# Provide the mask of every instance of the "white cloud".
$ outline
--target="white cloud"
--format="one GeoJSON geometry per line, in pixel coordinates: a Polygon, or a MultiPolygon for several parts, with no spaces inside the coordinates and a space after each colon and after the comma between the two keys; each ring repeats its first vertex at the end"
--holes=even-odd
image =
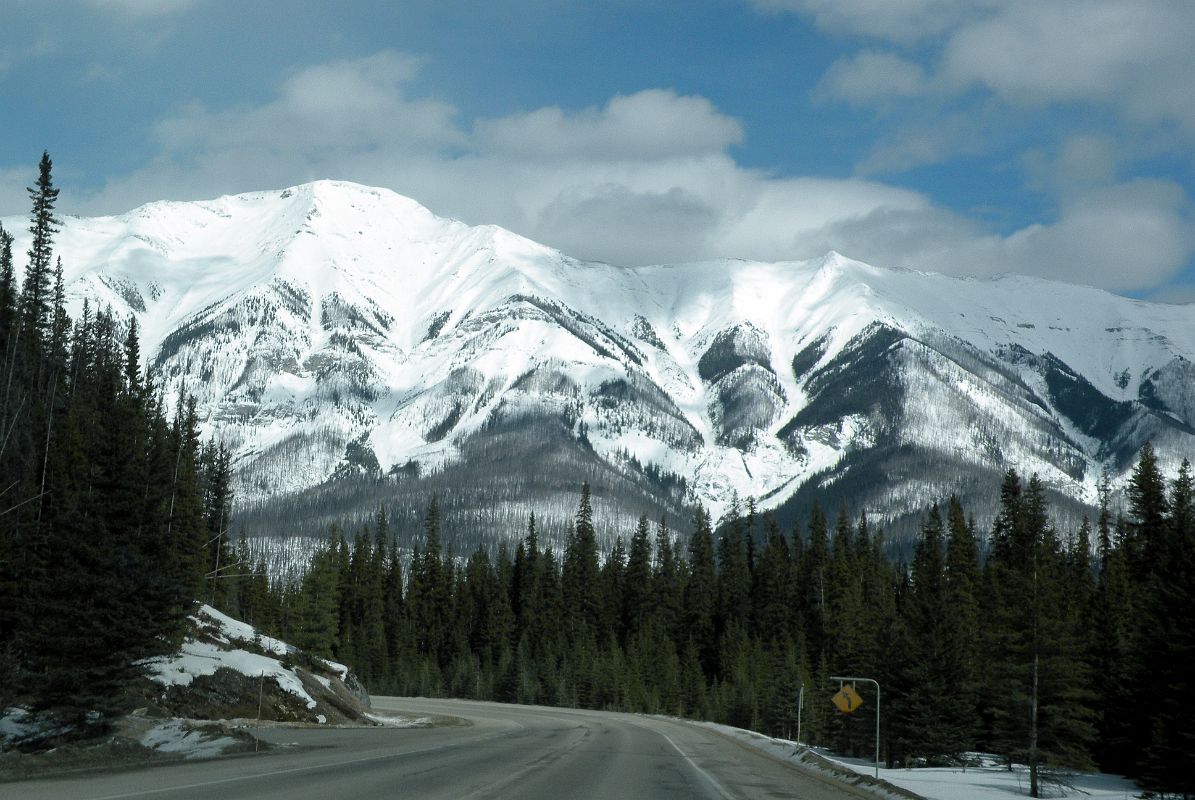
{"type": "Polygon", "coordinates": [[[743,129],[738,121],[717,111],[705,97],[679,96],[671,90],[646,90],[630,95],[616,95],[601,109],[591,108],[570,114],[555,106],[538,109],[530,113],[480,121],[476,128],[478,146],[487,151],[504,153],[519,157],[547,158],[648,159],[718,152],[743,140],[743,129]]]}
{"type": "MultiPolygon", "coordinates": [[[[156,127],[160,150],[154,161],[89,200],[90,211],[121,211],[151,199],[186,199],[285,186],[326,176],[385,186],[422,201],[436,212],[476,224],[493,222],[582,258],[634,264],[729,256],[773,260],[813,257],[831,248],[881,265],[912,266],[959,274],[1027,272],[1123,289],[1161,285],[1192,253],[1190,210],[1184,193],[1172,183],[1142,182],[1096,187],[1066,200],[1053,224],[1031,226],[1007,236],[993,236],[969,219],[935,206],[924,194],[863,179],[780,177],[739,165],[728,150],[743,138],[742,125],[703,99],[658,89],[615,97],[600,107],[572,111],[553,107],[463,125],[450,102],[410,96],[418,62],[388,51],[366,58],[308,67],[284,82],[274,98],[258,105],[224,110],[188,105],[156,127]]],[[[1083,162],[1085,144],[1078,142],[1056,162],[1083,162]]],[[[1088,161],[1096,160],[1097,143],[1089,143],[1088,161]]]]}
{"type": "Polygon", "coordinates": [[[1079,101],[1109,103],[1130,111],[1185,122],[1195,121],[1188,94],[1175,95],[1159,70],[1181,70],[1190,76],[1195,68],[1195,58],[1190,57],[1190,43],[1195,32],[1195,6],[1188,4],[1125,2],[1121,0],[1067,0],[1049,3],[1012,3],[995,16],[960,28],[948,41],[941,62],[942,77],[957,89],[982,84],[1011,103],[1042,104],[1079,101]],[[1132,96],[1142,90],[1150,96],[1146,103],[1132,96]]]}
{"type": "Polygon", "coordinates": [[[818,96],[832,97],[856,104],[884,103],[896,98],[905,98],[924,94],[928,89],[925,72],[921,66],[893,53],[868,50],[838,60],[829,68],[815,91],[818,96]]]}
{"type": "Polygon", "coordinates": [[[136,17],[159,17],[184,11],[196,5],[199,0],[81,0],[87,5],[98,10],[136,17]]]}
{"type": "Polygon", "coordinates": [[[999,0],[963,2],[948,0],[913,0],[907,3],[884,0],[751,0],[756,6],[802,13],[824,29],[845,36],[860,36],[905,45],[917,43],[926,49],[932,67],[927,80],[919,80],[909,59],[892,55],[880,57],[868,51],[839,60],[829,69],[821,88],[849,102],[881,101],[896,94],[932,87],[942,96],[958,96],[979,86],[1012,106],[1045,108],[1058,103],[1084,103],[1112,109],[1129,120],[1150,125],[1176,124],[1195,137],[1195,104],[1190,101],[1190,87],[1195,78],[1195,4],[1181,0],[1157,0],[1145,4],[1136,0],[999,0]],[[885,84],[882,68],[885,64],[896,69],[885,84]]]}
{"type": "Polygon", "coordinates": [[[258,107],[213,112],[197,104],[158,124],[156,134],[166,152],[182,156],[197,153],[200,158],[222,155],[234,157],[247,151],[266,156],[281,155],[315,158],[367,148],[380,143],[403,150],[438,149],[463,141],[454,124],[455,108],[439,101],[407,98],[402,90],[418,69],[418,60],[387,51],[367,58],[332,62],[303,69],[284,83],[276,100],[258,107]]]}
{"type": "Polygon", "coordinates": [[[984,233],[974,222],[947,210],[931,209],[917,213],[883,207],[867,217],[828,225],[820,234],[820,245],[827,249],[837,249],[866,261],[902,265],[950,274],[989,275],[1008,272],[1034,275],[1121,291],[1137,290],[1164,285],[1182,270],[1195,251],[1191,205],[1181,188],[1168,181],[1135,180],[1084,194],[1061,208],[1056,222],[1032,224],[1005,236],[984,233]]]}
{"type": "Polygon", "coordinates": [[[35,39],[28,43],[17,47],[0,47],[0,78],[15,65],[27,61],[39,59],[60,53],[62,48],[53,32],[43,30],[38,33],[35,39]]]}
{"type": "Polygon", "coordinates": [[[811,16],[820,28],[834,35],[860,35],[904,43],[910,43],[937,36],[999,1],[997,0],[748,0],[756,7],[765,11],[802,13],[811,16]]]}
{"type": "Polygon", "coordinates": [[[1076,193],[1112,184],[1116,180],[1119,167],[1119,158],[1115,141],[1111,136],[1098,134],[1076,134],[1063,138],[1053,154],[1037,148],[1026,153],[1023,160],[1033,188],[1063,196],[1072,196],[1076,193]]]}

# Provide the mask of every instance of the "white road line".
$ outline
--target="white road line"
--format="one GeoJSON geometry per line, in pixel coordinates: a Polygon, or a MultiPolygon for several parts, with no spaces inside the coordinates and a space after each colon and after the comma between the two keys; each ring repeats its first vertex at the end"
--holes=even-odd
{"type": "Polygon", "coordinates": [[[661,731],[650,728],[649,729],[663,737],[688,763],[692,768],[704,778],[721,798],[731,798],[732,796],[721,785],[721,784],[702,768],[689,756],[665,733],[661,731]]]}

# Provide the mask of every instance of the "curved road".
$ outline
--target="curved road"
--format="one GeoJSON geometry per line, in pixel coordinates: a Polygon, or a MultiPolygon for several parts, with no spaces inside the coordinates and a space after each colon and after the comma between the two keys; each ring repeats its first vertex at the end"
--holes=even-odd
{"type": "Polygon", "coordinates": [[[457,717],[466,722],[427,728],[261,729],[258,737],[279,744],[298,744],[264,753],[130,770],[0,785],[0,797],[28,800],[218,799],[229,800],[339,800],[343,798],[409,798],[415,800],[470,800],[474,798],[514,798],[518,800],[583,800],[587,798],[710,798],[844,800],[859,795],[738,743],[710,729],[677,721],[615,713],[460,701],[374,697],[374,713],[457,717]]]}

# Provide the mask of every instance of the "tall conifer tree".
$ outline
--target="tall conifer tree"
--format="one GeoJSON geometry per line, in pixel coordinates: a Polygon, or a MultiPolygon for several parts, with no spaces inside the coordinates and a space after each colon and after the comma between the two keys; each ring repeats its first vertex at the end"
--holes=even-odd
{"type": "Polygon", "coordinates": [[[31,223],[29,230],[32,235],[21,296],[23,326],[31,340],[40,343],[47,342],[50,332],[52,304],[52,244],[54,234],[58,232],[59,220],[53,215],[59,192],[53,185],[51,159],[45,151],[39,165],[39,177],[34,186],[27,189],[33,205],[31,223]]]}

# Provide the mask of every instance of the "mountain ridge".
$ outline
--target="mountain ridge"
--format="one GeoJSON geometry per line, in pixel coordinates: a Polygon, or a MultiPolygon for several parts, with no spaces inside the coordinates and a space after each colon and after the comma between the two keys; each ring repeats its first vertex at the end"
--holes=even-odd
{"type": "MultiPolygon", "coordinates": [[[[156,202],[110,218],[64,218],[57,241],[75,314],[85,298],[138,320],[146,362],[170,398],[185,388],[196,395],[204,426],[233,448],[241,504],[250,505],[305,492],[336,477],[378,481],[443,472],[492,443],[551,429],[554,452],[569,452],[580,476],[599,469],[636,484],[653,512],[673,512],[699,501],[724,514],[737,494],[779,511],[816,488],[852,486],[853,475],[875,473],[870,485],[851,490],[850,505],[881,519],[910,514],[953,488],[937,471],[965,473],[964,493],[1009,466],[1038,474],[1059,495],[1089,506],[1101,469],[1123,478],[1132,453],[1152,438],[1165,466],[1189,452],[1195,428],[1195,307],[1146,303],[1094,289],[1012,274],[982,280],[868,265],[832,252],[817,260],[771,263],[729,259],[627,268],[580,261],[498,227],[441,219],[415,201],[392,192],[339,181],[319,181],[277,191],[230,195],[206,202],[156,202]],[[653,490],[651,476],[672,476],[672,491],[653,490]]],[[[18,272],[27,245],[21,221],[2,221],[15,235],[18,272]]]]}

